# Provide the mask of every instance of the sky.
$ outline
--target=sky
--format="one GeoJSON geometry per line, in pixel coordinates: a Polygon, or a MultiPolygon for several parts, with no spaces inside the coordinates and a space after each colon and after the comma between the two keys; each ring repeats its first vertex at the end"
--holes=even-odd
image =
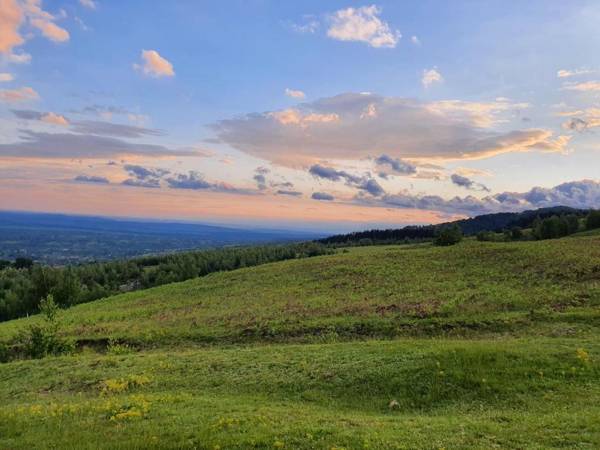
{"type": "Polygon", "coordinates": [[[242,0],[153,2],[132,0],[0,0],[0,209],[72,213],[336,231],[430,223],[494,212],[523,210],[556,205],[600,208],[600,30],[600,3],[596,1],[382,1],[378,2],[242,0]]]}

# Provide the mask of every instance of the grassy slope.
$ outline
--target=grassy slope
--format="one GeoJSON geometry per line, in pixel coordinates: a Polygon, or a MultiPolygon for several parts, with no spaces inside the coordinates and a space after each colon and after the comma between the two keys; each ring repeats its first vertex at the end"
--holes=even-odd
{"type": "MultiPolygon", "coordinates": [[[[362,248],[332,256],[272,264],[119,296],[72,308],[63,315],[68,334],[85,342],[115,337],[137,344],[141,350],[122,355],[104,355],[89,349],[75,356],[0,364],[0,448],[56,447],[61,448],[330,448],[600,448],[600,341],[600,237],[596,234],[555,241],[502,244],[469,241],[452,248],[434,248],[430,246],[362,248]],[[397,409],[389,410],[389,401],[397,400],[397,409]],[[370,337],[395,339],[354,341],[370,337]]],[[[0,339],[7,340],[36,317],[0,324],[0,339]]]]}

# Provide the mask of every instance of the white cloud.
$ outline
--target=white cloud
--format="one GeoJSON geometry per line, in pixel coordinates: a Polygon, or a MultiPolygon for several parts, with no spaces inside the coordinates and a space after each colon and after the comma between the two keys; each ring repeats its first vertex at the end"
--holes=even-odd
{"type": "Polygon", "coordinates": [[[141,57],[144,61],[143,65],[134,64],[134,68],[140,70],[145,74],[156,78],[163,77],[170,77],[175,76],[175,72],[171,63],[160,55],[156,50],[142,50],[141,57]]]}
{"type": "Polygon", "coordinates": [[[12,52],[7,55],[6,54],[6,59],[9,63],[20,64],[28,64],[31,60],[31,55],[25,52],[13,53],[12,52]]]}
{"type": "Polygon", "coordinates": [[[79,0],[79,3],[83,6],[89,9],[96,9],[97,6],[94,0],[79,0]]]}
{"type": "Polygon", "coordinates": [[[312,34],[316,32],[320,25],[319,21],[315,19],[313,15],[305,15],[304,18],[304,22],[300,24],[292,23],[291,27],[295,32],[302,33],[307,33],[312,34]]]}
{"type": "Polygon", "coordinates": [[[581,68],[581,69],[572,70],[568,70],[562,69],[557,71],[557,77],[560,78],[568,78],[570,77],[582,75],[594,73],[594,71],[593,70],[581,68]]]}
{"type": "Polygon", "coordinates": [[[306,166],[322,160],[359,160],[383,154],[396,159],[404,158],[413,159],[433,158],[445,160],[471,159],[488,157],[502,153],[531,151],[564,152],[570,136],[555,136],[552,131],[538,128],[507,130],[506,121],[514,115],[512,109],[521,104],[504,102],[472,103],[453,100],[442,102],[422,102],[404,98],[379,96],[374,94],[347,93],[302,104],[295,108],[261,113],[252,113],[236,118],[220,121],[212,126],[221,142],[228,144],[245,153],[282,165],[291,167],[306,166]],[[502,130],[494,130],[496,124],[502,124],[502,130]]]}
{"type": "Polygon", "coordinates": [[[14,76],[12,74],[8,73],[0,73],[0,82],[9,82],[14,80],[14,76]]]}
{"type": "Polygon", "coordinates": [[[38,99],[40,97],[35,90],[30,87],[23,87],[18,89],[10,90],[0,90],[0,101],[5,102],[12,103],[38,99]]]}
{"type": "Polygon", "coordinates": [[[304,92],[300,90],[295,90],[288,88],[285,89],[285,94],[289,97],[290,97],[298,99],[304,99],[306,96],[304,92]]]}
{"type": "Polygon", "coordinates": [[[416,35],[412,35],[414,36],[411,36],[411,42],[415,45],[420,46],[421,44],[420,40],[419,39],[416,35]]]}
{"type": "Polygon", "coordinates": [[[425,88],[431,87],[430,86],[435,83],[440,83],[444,81],[444,80],[440,72],[435,68],[427,70],[423,70],[423,73],[421,81],[425,88]]]}
{"type": "Polygon", "coordinates": [[[334,39],[342,41],[355,41],[364,42],[375,48],[394,48],[402,35],[396,30],[392,30],[389,25],[377,16],[382,12],[377,6],[372,5],[356,8],[349,8],[337,11],[331,17],[331,25],[327,32],[328,36],[334,39]]]}

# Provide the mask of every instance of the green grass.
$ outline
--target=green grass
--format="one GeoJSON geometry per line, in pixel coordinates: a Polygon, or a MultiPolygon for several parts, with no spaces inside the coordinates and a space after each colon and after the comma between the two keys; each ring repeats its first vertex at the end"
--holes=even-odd
{"type": "MultiPolygon", "coordinates": [[[[335,255],[265,265],[112,297],[63,311],[64,334],[80,343],[76,355],[32,360],[19,360],[0,365],[0,448],[202,448],[376,449],[533,448],[600,448],[600,236],[596,233],[552,241],[504,243],[466,241],[449,249],[424,245],[355,248],[335,255]],[[106,353],[106,340],[117,339],[131,348],[123,354],[106,353]]],[[[34,317],[0,324],[0,340],[10,342],[18,332],[40,318],[34,317]]]]}

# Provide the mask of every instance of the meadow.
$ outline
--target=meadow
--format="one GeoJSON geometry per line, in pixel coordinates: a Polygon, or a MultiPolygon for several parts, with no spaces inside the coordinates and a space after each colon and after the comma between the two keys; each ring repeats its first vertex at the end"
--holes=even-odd
{"type": "MultiPolygon", "coordinates": [[[[162,448],[243,449],[247,448],[334,449],[599,448],[600,439],[600,234],[592,232],[555,240],[518,242],[479,242],[471,238],[451,247],[436,247],[429,244],[351,248],[329,255],[272,263],[203,277],[81,304],[60,312],[60,335],[75,342],[75,354],[32,359],[17,358],[0,366],[0,448],[162,448]]],[[[43,318],[35,316],[0,324],[0,342],[18,347],[18,334],[43,318]]]]}

